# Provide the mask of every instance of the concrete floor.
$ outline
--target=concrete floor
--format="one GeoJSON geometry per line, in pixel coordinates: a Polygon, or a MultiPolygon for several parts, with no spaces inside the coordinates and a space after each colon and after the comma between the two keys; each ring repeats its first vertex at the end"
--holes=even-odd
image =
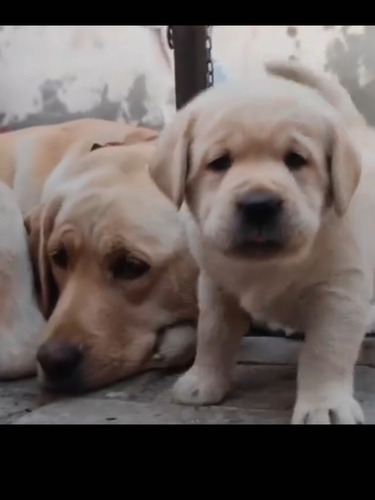
{"type": "MultiPolygon", "coordinates": [[[[0,423],[7,424],[285,424],[289,423],[295,396],[296,360],[301,343],[285,339],[265,338],[245,338],[239,358],[238,373],[238,383],[231,396],[220,406],[199,408],[182,406],[171,403],[170,390],[177,376],[151,372],[113,386],[78,397],[46,401],[41,395],[34,379],[0,384],[0,423]]],[[[365,341],[356,371],[356,396],[363,406],[368,424],[375,424],[375,339],[371,338],[365,341]]]]}

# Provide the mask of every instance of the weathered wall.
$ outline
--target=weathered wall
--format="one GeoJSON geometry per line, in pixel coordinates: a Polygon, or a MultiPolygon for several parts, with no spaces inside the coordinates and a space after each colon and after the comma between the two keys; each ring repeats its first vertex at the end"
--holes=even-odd
{"type": "MultiPolygon", "coordinates": [[[[174,114],[173,58],[167,44],[165,27],[137,26],[0,26],[0,126],[13,129],[41,123],[52,123],[87,116],[92,116],[131,122],[159,128],[174,114]]],[[[271,57],[296,57],[313,66],[335,74],[351,93],[355,102],[371,122],[375,123],[375,41],[375,26],[214,26],[213,35],[216,82],[229,78],[245,78],[255,63],[271,57]]]]}

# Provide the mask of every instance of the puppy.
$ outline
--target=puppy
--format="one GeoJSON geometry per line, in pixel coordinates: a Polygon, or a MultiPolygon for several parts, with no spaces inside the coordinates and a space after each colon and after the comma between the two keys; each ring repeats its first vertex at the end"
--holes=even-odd
{"type": "Polygon", "coordinates": [[[292,423],[361,423],[364,419],[362,409],[353,396],[353,372],[374,298],[375,240],[372,236],[372,214],[375,207],[375,170],[371,155],[366,156],[357,145],[358,136],[366,127],[349,101],[334,93],[334,85],[317,84],[320,76],[300,82],[278,76],[274,65],[241,86],[225,85],[203,92],[181,110],[161,135],[157,152],[150,166],[151,175],[161,190],[180,208],[184,200],[183,211],[191,250],[200,268],[198,291],[199,305],[198,344],[194,365],[178,381],[174,389],[174,397],[178,402],[188,404],[213,404],[221,402],[231,388],[231,378],[239,342],[247,327],[247,312],[258,321],[280,324],[307,333],[298,364],[297,398],[292,417],[292,423]]]}
{"type": "Polygon", "coordinates": [[[34,286],[33,272],[28,253],[28,243],[21,213],[14,194],[11,189],[0,181],[0,321],[0,379],[14,379],[32,376],[35,372],[35,356],[41,340],[45,322],[39,309],[34,286]]]}
{"type": "Polygon", "coordinates": [[[35,270],[40,307],[46,322],[37,356],[38,379],[44,389],[61,392],[76,392],[94,389],[148,369],[183,366],[193,359],[195,351],[195,324],[197,316],[195,285],[197,278],[197,267],[189,252],[183,226],[175,206],[156,187],[148,174],[148,163],[154,151],[157,134],[150,130],[102,121],[89,120],[36,129],[17,133],[22,138],[8,137],[8,145],[17,142],[17,148],[4,148],[10,158],[17,158],[2,171],[13,186],[23,212],[28,235],[31,258],[35,270]]]}

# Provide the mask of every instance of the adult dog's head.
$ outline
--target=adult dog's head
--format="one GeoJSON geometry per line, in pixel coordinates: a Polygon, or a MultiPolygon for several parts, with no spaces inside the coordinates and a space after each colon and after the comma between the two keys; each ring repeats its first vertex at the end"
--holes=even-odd
{"type": "Polygon", "coordinates": [[[184,198],[200,228],[202,236],[206,243],[228,257],[243,258],[258,265],[276,261],[297,261],[307,254],[320,228],[322,221],[328,213],[340,218],[345,214],[359,181],[360,165],[357,154],[346,133],[344,117],[317,91],[308,86],[264,73],[257,76],[242,86],[230,84],[203,92],[179,112],[160,137],[158,151],[151,163],[150,172],[160,189],[179,207],[184,198]]]}
{"type": "Polygon", "coordinates": [[[71,164],[72,174],[27,217],[26,224],[29,234],[30,247],[39,283],[42,310],[48,320],[44,342],[38,352],[39,378],[45,388],[61,391],[80,391],[99,387],[160,364],[167,364],[183,354],[193,357],[194,353],[194,328],[188,324],[196,319],[195,284],[196,270],[187,249],[184,234],[175,207],[157,188],[149,176],[147,165],[155,147],[152,143],[96,148],[71,164]],[[164,341],[171,342],[172,349],[165,349],[164,341]],[[171,359],[160,359],[167,352],[171,359]]]}

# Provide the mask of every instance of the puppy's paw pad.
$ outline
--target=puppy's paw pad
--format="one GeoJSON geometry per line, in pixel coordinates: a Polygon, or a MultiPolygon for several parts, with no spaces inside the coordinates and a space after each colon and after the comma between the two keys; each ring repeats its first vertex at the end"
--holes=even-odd
{"type": "Polygon", "coordinates": [[[172,396],[174,401],[181,404],[194,405],[209,405],[216,404],[222,401],[229,389],[229,383],[220,378],[207,373],[204,373],[194,367],[177,380],[177,381],[173,389],[172,396]]]}
{"type": "Polygon", "coordinates": [[[304,402],[302,403],[297,402],[292,419],[292,424],[360,424],[364,424],[364,417],[362,409],[356,400],[350,396],[345,396],[323,405],[304,402]]]}

